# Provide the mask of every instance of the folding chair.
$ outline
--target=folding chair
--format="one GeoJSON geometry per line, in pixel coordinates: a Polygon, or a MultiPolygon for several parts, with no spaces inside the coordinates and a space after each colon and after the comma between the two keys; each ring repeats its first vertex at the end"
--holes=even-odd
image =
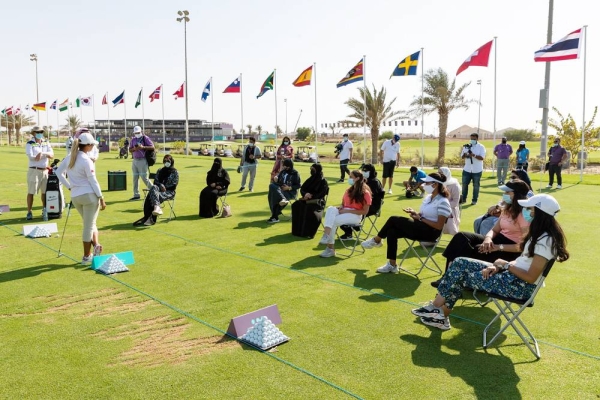
{"type": "Polygon", "coordinates": [[[531,296],[526,300],[505,297],[490,292],[486,292],[487,295],[497,307],[499,311],[486,327],[483,332],[483,348],[486,349],[510,326],[515,330],[523,342],[536,357],[538,359],[542,358],[539,350],[538,343],[536,339],[521,319],[520,316],[525,309],[533,306],[533,302],[539,290],[542,286],[555,261],[554,259],[548,261],[544,270],[531,296]],[[494,323],[503,317],[507,321],[492,338],[488,342],[487,337],[488,332],[494,323]],[[526,335],[520,330],[518,324],[525,331],[526,335]]]}
{"type": "Polygon", "coordinates": [[[354,225],[345,225],[351,228],[352,235],[352,239],[342,240],[338,232],[338,229],[336,229],[336,235],[337,239],[342,245],[346,250],[350,250],[350,253],[345,256],[349,257],[352,256],[356,250],[357,251],[364,254],[365,250],[360,244],[363,240],[362,236],[364,219],[358,224],[354,225]]]}
{"type": "Polygon", "coordinates": [[[379,233],[378,229],[376,227],[376,223],[381,214],[381,212],[384,201],[385,200],[381,199],[381,203],[379,208],[375,214],[369,215],[364,218],[361,226],[362,236],[363,240],[368,240],[372,235],[373,230],[376,230],[374,236],[379,233]],[[368,231],[366,226],[369,226],[368,231]]]}
{"type": "Polygon", "coordinates": [[[220,217],[222,216],[224,207],[229,204],[226,202],[227,194],[226,192],[225,195],[221,196],[218,197],[218,202],[219,200],[220,204],[219,210],[216,216],[216,217],[220,217]]]}
{"type": "Polygon", "coordinates": [[[443,233],[440,231],[440,236],[433,242],[422,242],[405,238],[404,239],[408,246],[408,247],[404,254],[402,259],[398,265],[398,268],[403,271],[414,276],[418,276],[425,268],[442,275],[442,270],[433,257],[436,248],[442,237],[443,233]],[[402,267],[403,263],[411,252],[416,256],[421,263],[421,267],[415,272],[402,267]],[[417,242],[425,252],[424,258],[420,256],[416,248],[417,242]],[[433,266],[428,265],[429,261],[433,263],[433,266]]]}
{"type": "MultiPolygon", "coordinates": [[[[160,205],[164,208],[165,203],[169,206],[170,210],[169,217],[166,221],[171,221],[171,220],[176,218],[176,215],[174,210],[175,204],[175,194],[173,197],[165,199],[160,205]]],[[[148,192],[149,194],[149,189],[145,188],[142,191],[142,192],[144,196],[144,200],[146,199],[148,192]]],[[[156,175],[155,173],[150,173],[149,177],[150,179],[154,179],[156,175]]]]}

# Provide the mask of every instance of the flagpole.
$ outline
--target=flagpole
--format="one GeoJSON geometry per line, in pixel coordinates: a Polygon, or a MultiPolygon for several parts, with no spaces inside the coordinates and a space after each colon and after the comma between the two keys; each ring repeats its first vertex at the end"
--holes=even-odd
{"type": "MultiPolygon", "coordinates": [[[[542,121],[542,126],[540,152],[540,158],[545,163],[547,155],[547,144],[549,104],[550,79],[551,63],[549,62],[545,62],[545,69],[544,88],[541,93],[540,100],[540,106],[543,110],[542,121]]],[[[546,43],[552,43],[553,8],[554,0],[549,0],[549,8],[547,32],[547,36],[546,43]]],[[[541,173],[540,175],[540,187],[541,185],[541,173]]]]}
{"type": "MultiPolygon", "coordinates": [[[[93,122],[94,138],[96,138],[96,128],[95,111],[95,98],[94,94],[92,94],[92,98],[93,116],[93,122]]],[[[109,146],[110,148],[110,143],[109,146]]]]}
{"type": "Polygon", "coordinates": [[[363,55],[363,83],[364,93],[363,100],[364,104],[363,127],[363,142],[364,146],[363,155],[363,164],[366,164],[366,151],[367,147],[366,134],[367,124],[366,126],[366,122],[367,104],[366,106],[367,99],[366,76],[366,55],[363,55]]]}
{"type": "Polygon", "coordinates": [[[422,46],[421,51],[421,69],[422,77],[421,82],[422,80],[421,91],[421,169],[425,168],[424,167],[424,49],[422,46]]]}
{"type": "Polygon", "coordinates": [[[50,143],[51,141],[51,132],[49,124],[49,118],[48,113],[49,115],[48,111],[44,111],[46,112],[47,122],[48,136],[50,143]]]}
{"type": "Polygon", "coordinates": [[[140,93],[141,91],[140,100],[142,108],[142,132],[146,133],[145,132],[145,125],[144,108],[144,104],[143,100],[144,96],[143,92],[143,88],[142,86],[140,93]]]}
{"type": "Polygon", "coordinates": [[[79,103],[80,113],[80,119],[82,124],[83,124],[82,109],[82,98],[83,97],[79,96],[79,101],[78,105],[79,103]]]}
{"type": "MultiPolygon", "coordinates": [[[[242,142],[243,144],[244,138],[243,131],[244,127],[243,116],[243,96],[242,85],[243,87],[242,78],[242,73],[240,73],[240,90],[241,110],[241,130],[240,130],[242,142]]],[[[213,149],[214,147],[214,142],[213,144],[213,149]]]]}
{"type": "Polygon", "coordinates": [[[163,84],[161,84],[161,94],[160,92],[162,107],[162,114],[163,140],[163,151],[166,155],[166,132],[165,125],[164,106],[164,97],[163,84]]]}
{"type": "Polygon", "coordinates": [[[314,87],[314,95],[315,117],[315,150],[316,158],[315,162],[319,164],[318,145],[318,128],[317,124],[318,120],[317,115],[317,91],[316,70],[316,62],[314,62],[313,65],[314,87]]]}
{"type": "MultiPolygon", "coordinates": [[[[494,104],[493,109],[494,107],[493,114],[493,150],[496,145],[496,126],[497,104],[497,38],[495,35],[494,40],[494,58],[495,62],[494,67],[494,104]]],[[[492,157],[492,171],[496,171],[495,165],[496,161],[494,157],[492,157]]],[[[492,176],[495,176],[494,172],[492,172],[492,176]]]]}
{"type": "Polygon", "coordinates": [[[277,95],[276,76],[276,67],[273,72],[273,85],[275,101],[275,123],[276,121],[275,128],[275,142],[277,142],[278,128],[278,124],[277,105],[277,95]]]}
{"type": "Polygon", "coordinates": [[[124,114],[124,137],[127,138],[126,123],[127,120],[126,115],[126,108],[125,95],[125,91],[123,91],[123,96],[124,114]]]}
{"type": "MultiPolygon", "coordinates": [[[[214,146],[214,97],[213,93],[210,93],[211,97],[211,126],[212,142],[212,146],[214,146]]],[[[210,80],[210,92],[213,92],[213,79],[211,75],[210,80]]]]}
{"type": "MultiPolygon", "coordinates": [[[[58,101],[57,104],[57,108],[56,106],[55,110],[57,113],[57,139],[58,141],[60,131],[59,124],[59,110],[58,101]]],[[[7,122],[7,131],[8,129],[8,120],[7,122]]]]}
{"type": "Polygon", "coordinates": [[[586,69],[587,57],[586,55],[587,51],[587,25],[584,25],[583,30],[584,45],[583,68],[583,113],[582,111],[583,117],[581,139],[581,143],[580,164],[580,182],[582,182],[583,178],[584,159],[585,143],[584,139],[585,137],[585,118],[586,96],[586,79],[587,67],[586,69]]]}
{"type": "Polygon", "coordinates": [[[109,139],[108,138],[109,146],[109,151],[110,153],[111,145],[111,130],[110,111],[110,107],[108,103],[108,93],[107,91],[105,95],[107,108],[108,129],[108,133],[109,139]]]}

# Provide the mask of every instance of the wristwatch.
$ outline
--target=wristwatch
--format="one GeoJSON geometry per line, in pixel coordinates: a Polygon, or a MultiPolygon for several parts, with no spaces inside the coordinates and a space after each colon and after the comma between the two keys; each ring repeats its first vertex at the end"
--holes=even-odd
{"type": "Polygon", "coordinates": [[[505,272],[509,270],[510,264],[511,263],[507,263],[499,267],[500,271],[505,272]]]}
{"type": "Polygon", "coordinates": [[[502,244],[499,245],[499,250],[502,251],[504,251],[504,245],[502,244]]]}

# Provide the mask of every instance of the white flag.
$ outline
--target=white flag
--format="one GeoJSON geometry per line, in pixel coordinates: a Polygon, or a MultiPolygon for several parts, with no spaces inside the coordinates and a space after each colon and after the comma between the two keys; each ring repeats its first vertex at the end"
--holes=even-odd
{"type": "Polygon", "coordinates": [[[92,106],[93,104],[93,97],[91,96],[89,97],[81,97],[81,105],[84,106],[92,106]]]}

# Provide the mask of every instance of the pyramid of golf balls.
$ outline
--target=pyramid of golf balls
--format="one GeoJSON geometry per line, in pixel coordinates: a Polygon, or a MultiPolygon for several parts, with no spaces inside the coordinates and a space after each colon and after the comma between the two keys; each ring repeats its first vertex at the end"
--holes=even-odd
{"type": "Polygon", "coordinates": [[[253,324],[241,338],[242,339],[262,349],[267,349],[289,340],[289,337],[285,336],[276,326],[276,325],[265,316],[252,320],[253,324]]]}
{"type": "Polygon", "coordinates": [[[38,226],[37,226],[26,236],[32,238],[50,237],[52,235],[45,228],[38,226]]]}
{"type": "Polygon", "coordinates": [[[97,271],[106,274],[112,274],[122,272],[126,272],[130,270],[113,254],[97,269],[97,271]]]}

